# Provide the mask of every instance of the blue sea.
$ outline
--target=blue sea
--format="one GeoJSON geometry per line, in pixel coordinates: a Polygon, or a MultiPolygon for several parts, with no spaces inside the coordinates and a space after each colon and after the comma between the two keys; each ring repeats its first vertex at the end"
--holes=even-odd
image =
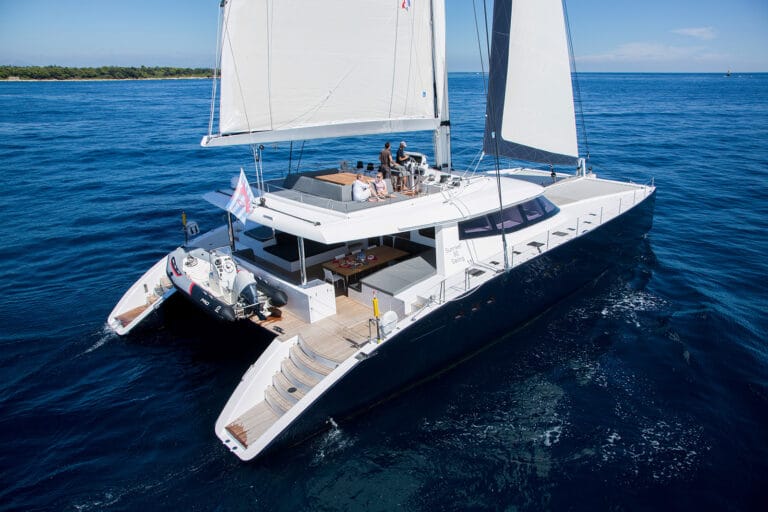
{"type": "MultiPolygon", "coordinates": [[[[211,83],[205,80],[0,83],[0,456],[0,510],[108,511],[119,510],[414,510],[612,510],[766,510],[768,490],[768,74],[584,74],[579,81],[592,167],[599,176],[658,185],[654,227],[636,253],[595,282],[462,364],[347,423],[260,460],[244,464],[222,447],[213,432],[214,421],[244,372],[269,342],[260,333],[226,329],[204,318],[183,301],[171,302],[162,325],[119,339],[105,329],[105,318],[126,289],[154,262],[183,241],[180,218],[182,210],[205,230],[221,224],[224,216],[200,198],[254,164],[248,148],[202,149],[198,142],[208,129],[211,83]]],[[[267,176],[360,160],[374,162],[384,136],[266,146],[262,163],[267,176]]],[[[450,81],[454,166],[467,169],[481,146],[484,112],[483,80],[480,74],[451,74],[450,81]]],[[[431,133],[407,134],[408,148],[431,153],[431,133]]]]}

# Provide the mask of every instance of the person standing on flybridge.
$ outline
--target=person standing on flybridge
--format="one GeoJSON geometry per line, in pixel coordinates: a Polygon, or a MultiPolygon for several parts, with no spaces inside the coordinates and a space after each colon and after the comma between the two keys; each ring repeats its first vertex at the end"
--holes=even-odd
{"type": "Polygon", "coordinates": [[[392,158],[390,146],[390,142],[388,141],[384,144],[384,149],[380,152],[379,156],[380,164],[379,170],[383,175],[384,178],[390,178],[390,169],[394,166],[394,162],[392,158]]]}
{"type": "Polygon", "coordinates": [[[405,165],[411,158],[405,153],[406,143],[405,141],[401,141],[396,156],[396,161],[394,165],[394,169],[392,173],[396,180],[395,187],[396,190],[401,191],[403,187],[407,171],[405,165]]]}

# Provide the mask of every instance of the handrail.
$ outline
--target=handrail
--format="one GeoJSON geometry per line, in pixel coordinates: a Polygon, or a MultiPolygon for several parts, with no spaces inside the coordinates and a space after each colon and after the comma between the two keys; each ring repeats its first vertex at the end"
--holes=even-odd
{"type": "MultiPolygon", "coordinates": [[[[642,197],[635,191],[632,195],[632,206],[627,206],[622,197],[618,197],[614,207],[602,206],[598,209],[588,211],[574,219],[555,225],[544,233],[539,233],[509,246],[510,268],[515,268],[540,254],[574,239],[615,218],[644,199],[650,194],[650,190],[644,187],[642,197]],[[541,245],[537,248],[532,242],[537,242],[541,245]]],[[[457,274],[442,280],[423,293],[429,300],[421,308],[405,317],[414,319],[429,306],[442,304],[454,299],[470,290],[468,275],[466,271],[463,275],[457,274]],[[449,287],[456,295],[448,296],[449,287]]],[[[472,265],[495,271],[501,270],[488,262],[501,260],[504,252],[498,252],[489,257],[479,261],[472,261],[472,265]]],[[[482,279],[489,279],[491,275],[482,279]]]]}

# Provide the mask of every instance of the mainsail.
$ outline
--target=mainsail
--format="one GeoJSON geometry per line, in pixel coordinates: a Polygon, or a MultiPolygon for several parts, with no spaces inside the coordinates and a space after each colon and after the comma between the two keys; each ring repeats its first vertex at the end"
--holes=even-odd
{"type": "Polygon", "coordinates": [[[223,8],[219,132],[203,138],[203,145],[242,144],[415,130],[432,130],[439,127],[445,92],[445,61],[444,0],[416,0],[407,5],[400,0],[328,0],[318,1],[284,0],[227,0],[223,8]]]}
{"type": "Polygon", "coordinates": [[[578,151],[569,55],[566,27],[561,0],[494,0],[493,35],[490,62],[490,70],[484,152],[521,160],[557,164],[568,164],[577,162],[578,151]]]}

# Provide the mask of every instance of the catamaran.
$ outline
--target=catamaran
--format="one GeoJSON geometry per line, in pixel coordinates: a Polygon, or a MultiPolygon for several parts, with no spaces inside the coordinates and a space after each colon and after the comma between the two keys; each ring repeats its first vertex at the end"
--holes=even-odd
{"type": "Polygon", "coordinates": [[[215,433],[229,450],[244,461],[304,439],[451,366],[591,281],[638,244],[652,226],[655,185],[599,179],[579,155],[567,29],[561,0],[495,0],[483,153],[548,166],[544,168],[517,167],[492,171],[454,170],[451,159],[446,62],[444,0],[266,1],[225,0],[222,4],[220,35],[220,87],[213,86],[218,103],[218,132],[214,113],[202,146],[251,145],[255,156],[255,188],[242,176],[230,186],[204,195],[206,201],[237,216],[227,224],[190,240],[184,251],[217,251],[232,258],[238,268],[281,293],[280,315],[252,315],[250,319],[276,336],[246,373],[216,420],[215,433]],[[388,197],[380,201],[353,201],[351,191],[360,169],[351,169],[344,163],[275,179],[264,179],[262,143],[405,132],[430,129],[434,134],[433,163],[424,154],[410,153],[405,190],[395,191],[388,179],[388,197]],[[576,169],[575,174],[561,172],[561,165],[576,169]]]}

